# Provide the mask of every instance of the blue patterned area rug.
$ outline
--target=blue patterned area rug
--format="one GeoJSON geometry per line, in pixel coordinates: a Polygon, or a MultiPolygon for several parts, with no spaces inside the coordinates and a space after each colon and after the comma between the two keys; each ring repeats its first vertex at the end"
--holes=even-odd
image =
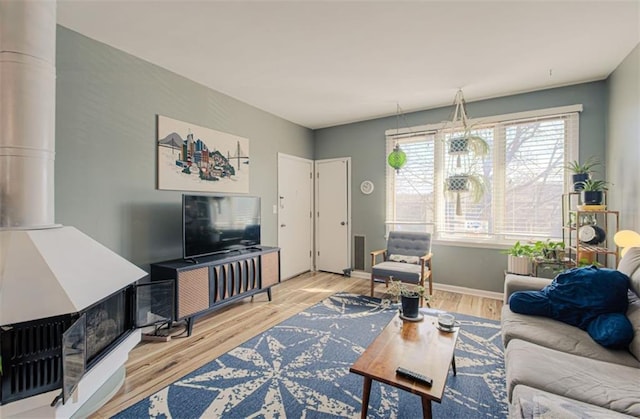
{"type": "MultiPolygon", "coordinates": [[[[360,416],[363,378],[348,371],[351,365],[389,322],[398,310],[394,307],[381,307],[379,299],[342,293],[332,296],[244,343],[158,392],[114,416],[120,418],[334,418],[342,417],[355,418],[360,416]]],[[[462,326],[456,349],[457,377],[450,373],[442,403],[433,403],[433,417],[438,418],[467,418],[490,417],[503,418],[507,416],[504,362],[499,323],[470,316],[456,315],[462,326]]],[[[418,396],[374,381],[371,390],[369,418],[422,418],[421,400],[418,396]]]]}

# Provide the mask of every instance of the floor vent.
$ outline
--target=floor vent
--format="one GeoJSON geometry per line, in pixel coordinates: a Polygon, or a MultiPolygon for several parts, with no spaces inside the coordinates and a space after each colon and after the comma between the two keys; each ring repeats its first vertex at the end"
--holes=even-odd
{"type": "Polygon", "coordinates": [[[354,270],[358,270],[365,271],[365,235],[354,235],[354,270]]]}

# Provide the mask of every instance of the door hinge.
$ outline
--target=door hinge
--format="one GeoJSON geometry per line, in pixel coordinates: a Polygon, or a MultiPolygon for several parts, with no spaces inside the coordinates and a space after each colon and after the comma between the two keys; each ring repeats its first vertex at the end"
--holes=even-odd
{"type": "Polygon", "coordinates": [[[310,172],[310,179],[313,179],[313,174],[314,173],[310,172]]]}
{"type": "Polygon", "coordinates": [[[312,255],[312,251],[309,252],[309,256],[311,259],[312,255]]]}

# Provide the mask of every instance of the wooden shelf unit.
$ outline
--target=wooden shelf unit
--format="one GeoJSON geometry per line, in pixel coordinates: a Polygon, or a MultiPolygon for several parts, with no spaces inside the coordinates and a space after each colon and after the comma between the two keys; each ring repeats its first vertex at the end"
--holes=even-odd
{"type": "Polygon", "coordinates": [[[601,266],[615,268],[619,262],[619,249],[613,241],[613,237],[619,230],[619,211],[603,210],[577,210],[580,192],[573,192],[563,195],[562,209],[563,221],[562,225],[563,233],[563,240],[566,246],[566,256],[571,266],[579,266],[581,259],[585,259],[591,263],[596,262],[601,266]],[[605,240],[595,245],[581,242],[578,238],[578,232],[580,227],[591,224],[584,220],[588,219],[595,220],[596,225],[603,229],[605,233],[605,240]]]}

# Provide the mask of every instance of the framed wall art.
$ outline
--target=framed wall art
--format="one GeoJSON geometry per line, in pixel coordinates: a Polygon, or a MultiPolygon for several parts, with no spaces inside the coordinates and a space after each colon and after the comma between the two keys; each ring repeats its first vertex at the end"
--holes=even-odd
{"type": "Polygon", "coordinates": [[[157,188],[163,190],[170,190],[233,193],[249,193],[249,139],[159,115],[158,116],[157,163],[157,188]]]}

